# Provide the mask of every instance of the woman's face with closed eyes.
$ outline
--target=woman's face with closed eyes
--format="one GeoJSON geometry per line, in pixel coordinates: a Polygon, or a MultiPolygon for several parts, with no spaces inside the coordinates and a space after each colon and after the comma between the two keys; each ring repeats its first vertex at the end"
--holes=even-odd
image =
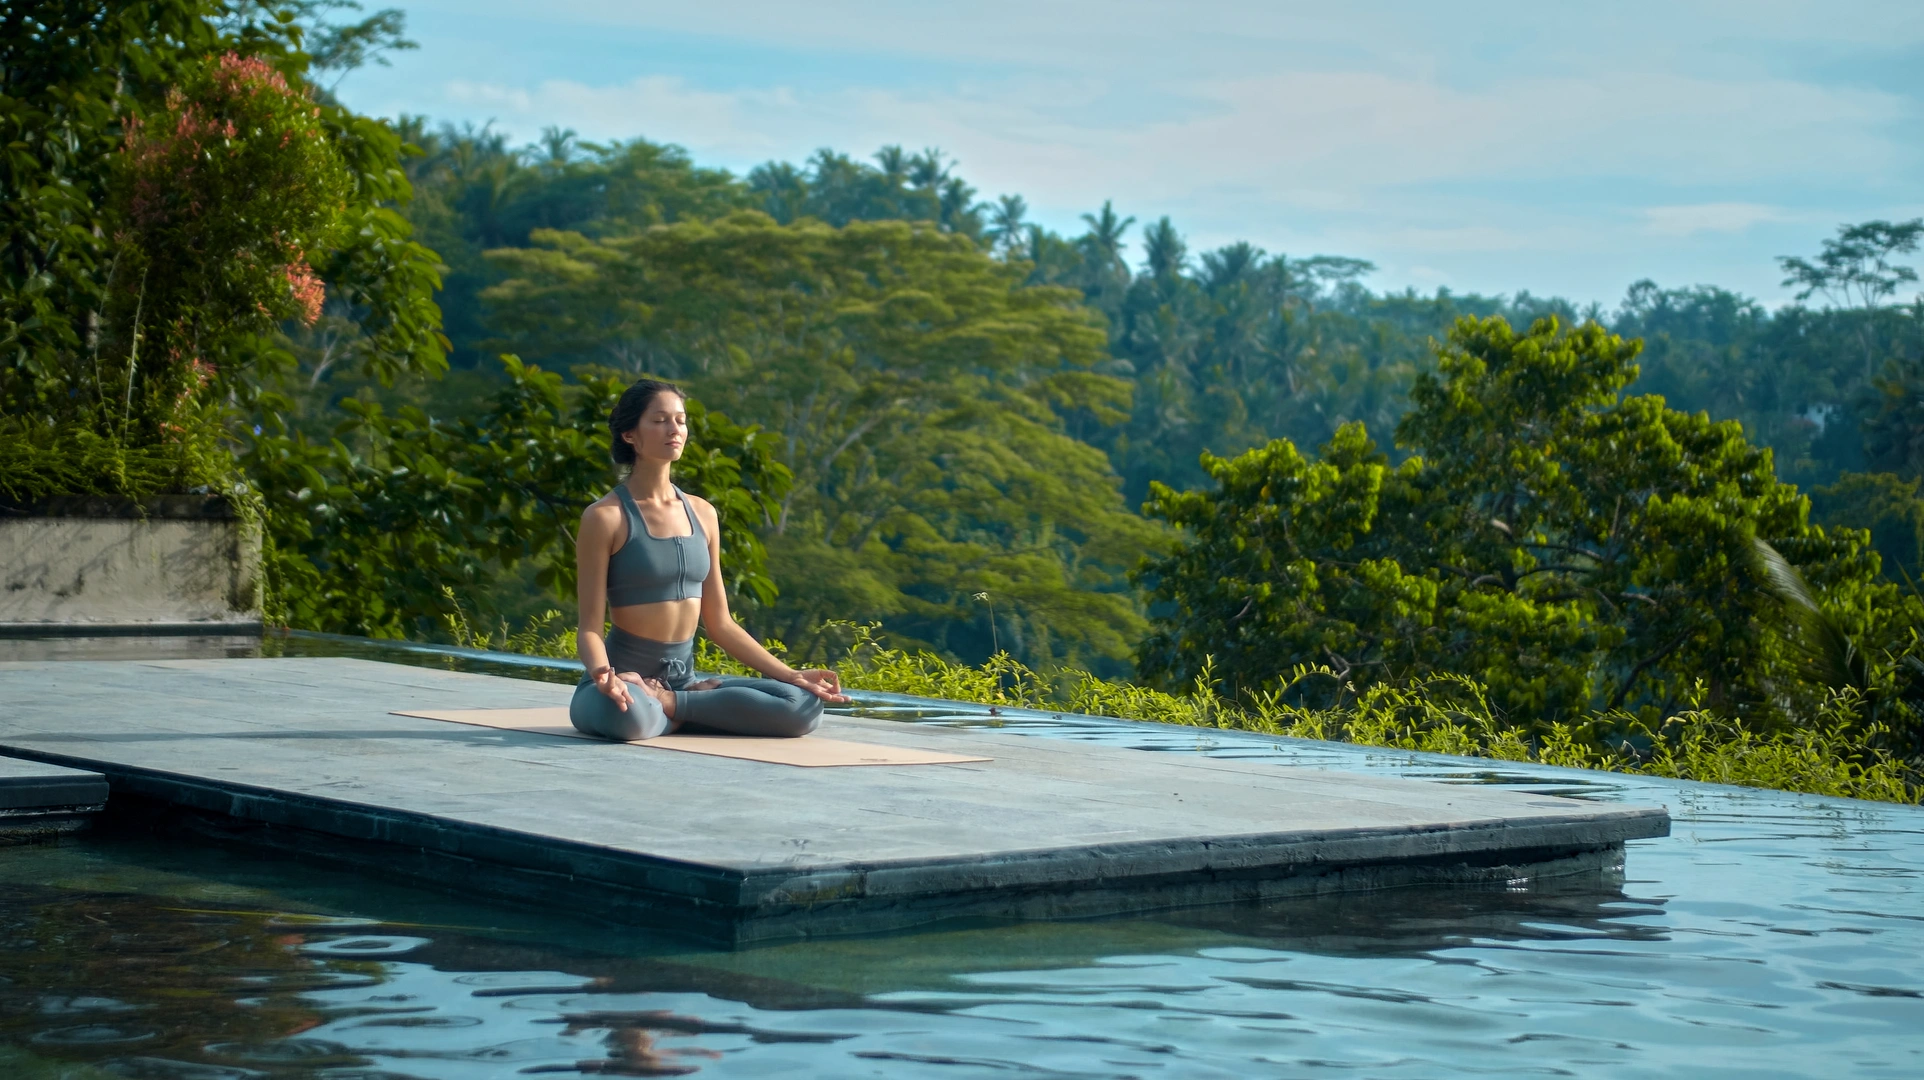
{"type": "Polygon", "coordinates": [[[644,410],[635,428],[621,436],[635,448],[638,459],[674,462],[680,458],[687,441],[688,429],[685,402],[679,395],[666,391],[655,394],[644,410]]]}

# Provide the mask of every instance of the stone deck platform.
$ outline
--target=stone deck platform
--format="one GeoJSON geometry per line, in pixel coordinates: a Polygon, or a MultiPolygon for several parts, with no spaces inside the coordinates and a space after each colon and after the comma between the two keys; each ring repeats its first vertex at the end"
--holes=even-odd
{"type": "Polygon", "coordinates": [[[808,769],[391,716],[389,709],[563,706],[570,687],[347,658],[0,663],[0,754],[104,773],[117,805],[157,808],[250,841],[275,843],[452,888],[692,934],[725,944],[890,929],[955,917],[1060,918],[1438,881],[1512,881],[1551,874],[1605,874],[1621,863],[1625,841],[1669,832],[1663,809],[1601,804],[1492,789],[1336,773],[857,718],[828,716],[821,733],[840,739],[992,756],[970,764],[808,769]]]}

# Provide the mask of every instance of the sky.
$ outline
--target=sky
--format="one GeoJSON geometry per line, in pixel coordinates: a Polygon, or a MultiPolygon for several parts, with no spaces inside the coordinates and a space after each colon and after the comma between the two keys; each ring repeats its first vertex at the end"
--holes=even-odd
{"type": "Polygon", "coordinates": [[[743,172],[767,160],[800,161],[824,146],[865,158],[883,145],[942,148],[983,198],[1022,194],[1034,221],[1072,236],[1106,199],[1140,224],[1168,215],[1196,253],[1243,239],[1271,253],[1359,256],[1376,264],[1372,288],[1549,294],[1614,307],[1631,283],[1717,284],[1775,304],[1790,300],[1776,257],[1815,254],[1841,224],[1924,215],[1924,5],[1916,0],[1794,3],[1779,0],[1342,2],[1231,0],[975,0],[969,3],[754,0],[414,0],[400,4],[419,48],[349,74],[337,91],[348,105],[375,115],[420,114],[435,122],[490,124],[520,143],[555,125],[597,142],[638,137],[684,146],[698,163],[743,172]]]}

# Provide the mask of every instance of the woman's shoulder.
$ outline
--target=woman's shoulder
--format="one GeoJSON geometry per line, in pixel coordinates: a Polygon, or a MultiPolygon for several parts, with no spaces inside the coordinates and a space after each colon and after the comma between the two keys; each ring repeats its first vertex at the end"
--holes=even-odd
{"type": "Polygon", "coordinates": [[[582,513],[583,524],[602,522],[612,524],[619,521],[622,516],[622,509],[615,492],[611,492],[587,506],[582,513]]]}
{"type": "Polygon", "coordinates": [[[698,516],[702,517],[706,522],[713,523],[718,522],[718,512],[710,501],[698,495],[683,491],[682,494],[698,516]]]}

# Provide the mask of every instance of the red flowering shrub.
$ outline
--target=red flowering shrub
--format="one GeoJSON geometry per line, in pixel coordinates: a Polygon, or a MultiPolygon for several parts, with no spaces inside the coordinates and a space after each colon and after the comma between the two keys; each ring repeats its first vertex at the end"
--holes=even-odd
{"type": "Polygon", "coordinates": [[[351,188],[349,173],[315,103],[265,61],[229,53],[211,59],[167,96],[164,109],[128,121],[121,159],[120,220],[132,266],[118,273],[119,287],[130,306],[146,395],[168,412],[168,400],[184,402],[217,375],[207,362],[233,334],[260,331],[290,317],[311,324],[320,316],[325,290],[306,257],[334,241],[351,188]]]}

